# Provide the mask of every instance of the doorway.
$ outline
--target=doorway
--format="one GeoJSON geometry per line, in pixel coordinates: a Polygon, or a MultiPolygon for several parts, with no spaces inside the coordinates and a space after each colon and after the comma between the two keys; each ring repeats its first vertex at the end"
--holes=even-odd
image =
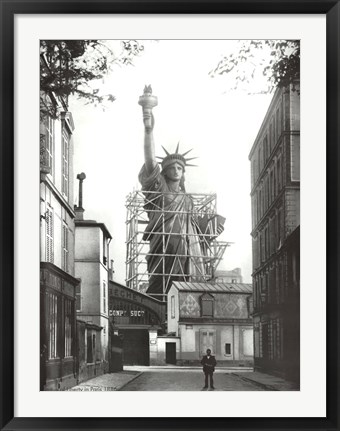
{"type": "Polygon", "coordinates": [[[176,365],[176,343],[172,342],[166,342],[166,363],[176,365]]]}
{"type": "Polygon", "coordinates": [[[149,335],[148,330],[140,329],[119,329],[119,334],[122,335],[123,340],[122,344],[123,350],[123,365],[140,365],[149,366],[149,335]]]}

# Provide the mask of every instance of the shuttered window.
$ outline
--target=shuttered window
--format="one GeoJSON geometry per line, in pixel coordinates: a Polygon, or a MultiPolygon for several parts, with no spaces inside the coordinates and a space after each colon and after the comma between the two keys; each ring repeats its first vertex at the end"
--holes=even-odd
{"type": "Polygon", "coordinates": [[[171,296],[171,318],[174,319],[175,317],[175,296],[171,296]]]}
{"type": "Polygon", "coordinates": [[[210,349],[213,355],[216,350],[216,335],[215,331],[205,330],[200,329],[200,354],[201,356],[206,354],[206,349],[210,349]]]}
{"type": "Polygon", "coordinates": [[[81,284],[80,282],[77,286],[76,284],[76,311],[81,311],[81,284]]]}
{"type": "Polygon", "coordinates": [[[69,194],[69,136],[65,128],[63,128],[62,133],[62,192],[67,198],[69,194]]]}
{"type": "Polygon", "coordinates": [[[58,325],[58,321],[60,317],[60,302],[56,294],[50,293],[46,293],[46,301],[47,323],[48,327],[47,329],[48,335],[47,333],[48,345],[48,358],[50,359],[59,358],[58,344],[59,330],[58,325]]]}
{"type": "Polygon", "coordinates": [[[107,311],[107,302],[106,287],[106,283],[107,282],[103,281],[103,312],[106,313],[107,311]]]}
{"type": "Polygon", "coordinates": [[[62,267],[65,272],[69,271],[68,270],[68,257],[69,253],[68,246],[68,236],[69,232],[68,231],[68,227],[66,223],[63,223],[62,236],[62,257],[63,255],[62,263],[62,267]]]}
{"type": "Polygon", "coordinates": [[[46,217],[46,261],[52,263],[54,262],[54,225],[53,208],[48,205],[47,204],[46,217]]]}
{"type": "Polygon", "coordinates": [[[50,173],[53,177],[53,168],[54,146],[54,121],[51,117],[47,116],[45,120],[45,152],[46,156],[45,157],[45,161],[50,169],[50,173]]]}
{"type": "Polygon", "coordinates": [[[213,316],[213,301],[205,300],[203,300],[202,303],[202,316],[206,316],[211,317],[213,316]]]}
{"type": "Polygon", "coordinates": [[[201,297],[201,316],[204,317],[213,317],[214,313],[214,297],[211,295],[207,294],[203,294],[201,297]]]}
{"type": "Polygon", "coordinates": [[[72,355],[72,324],[73,318],[72,301],[67,299],[65,299],[65,357],[71,357],[72,355]]]}

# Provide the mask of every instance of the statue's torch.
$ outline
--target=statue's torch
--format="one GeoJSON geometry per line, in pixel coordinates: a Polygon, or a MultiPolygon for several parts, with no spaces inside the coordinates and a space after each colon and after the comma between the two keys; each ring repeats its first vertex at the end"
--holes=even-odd
{"type": "Polygon", "coordinates": [[[158,101],[157,97],[152,95],[152,89],[150,84],[149,86],[145,86],[144,90],[143,95],[139,97],[139,101],[138,102],[140,106],[141,104],[143,111],[143,115],[145,123],[145,127],[150,128],[152,128],[152,123],[151,119],[152,115],[152,109],[156,106],[158,105],[158,101]]]}

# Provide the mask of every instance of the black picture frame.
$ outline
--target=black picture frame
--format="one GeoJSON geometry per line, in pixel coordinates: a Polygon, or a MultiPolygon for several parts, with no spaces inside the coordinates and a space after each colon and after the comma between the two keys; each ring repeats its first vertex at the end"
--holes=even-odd
{"type": "Polygon", "coordinates": [[[338,295],[339,215],[339,115],[340,13],[340,1],[330,0],[235,0],[191,1],[187,0],[95,1],[78,1],[0,0],[1,26],[1,89],[0,102],[1,106],[0,187],[0,226],[0,239],[1,309],[0,313],[1,325],[1,363],[0,400],[1,430],[99,429],[131,430],[146,429],[229,429],[287,429],[308,430],[312,429],[331,430],[339,430],[339,364],[339,299],[338,295]],[[327,353],[327,414],[325,418],[289,418],[285,417],[269,418],[171,418],[37,418],[14,417],[14,408],[14,245],[14,170],[14,19],[16,14],[87,14],[126,13],[149,14],[237,14],[325,14],[327,25],[327,353]]]}

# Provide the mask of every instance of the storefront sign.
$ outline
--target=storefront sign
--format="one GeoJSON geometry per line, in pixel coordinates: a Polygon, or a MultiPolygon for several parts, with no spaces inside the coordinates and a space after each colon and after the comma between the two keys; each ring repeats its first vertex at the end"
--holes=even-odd
{"type": "Polygon", "coordinates": [[[127,299],[136,302],[142,303],[144,302],[142,297],[129,289],[125,288],[114,287],[112,290],[112,294],[115,298],[116,297],[127,299]]]}
{"type": "Polygon", "coordinates": [[[124,310],[109,310],[109,316],[112,317],[112,316],[117,317],[144,317],[145,311],[143,310],[128,310],[130,311],[124,310]]]}

